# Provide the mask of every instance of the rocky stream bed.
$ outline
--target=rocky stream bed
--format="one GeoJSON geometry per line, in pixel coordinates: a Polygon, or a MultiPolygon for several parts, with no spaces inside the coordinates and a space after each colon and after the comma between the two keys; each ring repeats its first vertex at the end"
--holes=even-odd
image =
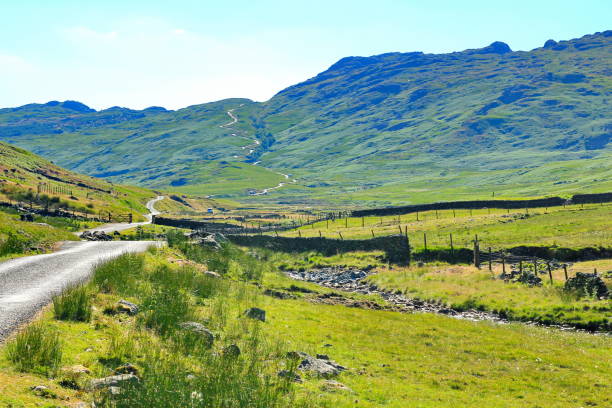
{"type": "MultiPolygon", "coordinates": [[[[489,321],[501,324],[510,323],[509,319],[494,313],[477,310],[455,310],[442,303],[430,302],[407,297],[399,291],[392,291],[380,288],[364,279],[371,274],[373,268],[359,269],[340,267],[324,267],[301,271],[292,270],[284,272],[294,280],[311,282],[326,287],[342,291],[367,295],[378,295],[388,303],[388,307],[378,305],[376,302],[362,301],[333,301],[334,298],[342,298],[342,296],[333,293],[318,296],[317,301],[323,303],[345,304],[352,307],[364,307],[368,308],[390,310],[407,313],[418,312],[442,314],[454,318],[475,321],[489,321]]],[[[585,331],[571,326],[559,325],[549,325],[562,330],[585,331]]],[[[532,321],[527,322],[520,323],[531,325],[543,325],[532,321]]],[[[607,334],[600,331],[599,334],[607,334]]]]}

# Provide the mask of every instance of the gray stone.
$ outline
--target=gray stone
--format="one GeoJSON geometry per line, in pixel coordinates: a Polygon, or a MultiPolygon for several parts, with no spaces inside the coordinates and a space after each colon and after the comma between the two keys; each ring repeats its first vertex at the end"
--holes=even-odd
{"type": "Polygon", "coordinates": [[[328,378],[335,376],[346,370],[346,367],[342,366],[334,361],[329,359],[329,356],[325,359],[313,357],[306,353],[297,351],[299,352],[292,352],[288,353],[288,357],[294,359],[299,359],[300,361],[298,369],[302,371],[309,372],[321,377],[328,378]]]}
{"type": "Polygon", "coordinates": [[[197,322],[184,322],[179,324],[179,327],[185,330],[195,333],[199,335],[211,346],[214,341],[214,334],[202,324],[197,322]]]}
{"type": "Polygon", "coordinates": [[[289,379],[294,382],[301,383],[302,381],[301,376],[293,372],[286,370],[282,370],[278,372],[278,376],[280,377],[289,379]]]}
{"type": "Polygon", "coordinates": [[[223,349],[223,356],[226,357],[232,358],[236,358],[240,356],[241,352],[240,348],[236,345],[235,344],[231,344],[223,349]]]}
{"type": "Polygon", "coordinates": [[[126,313],[130,315],[134,315],[138,313],[139,311],[139,307],[133,303],[130,302],[122,299],[117,303],[117,307],[116,308],[119,313],[126,313]]]}
{"type": "Polygon", "coordinates": [[[249,318],[259,320],[263,322],[265,322],[266,318],[266,314],[265,310],[258,308],[253,307],[245,311],[245,316],[249,318]]]}
{"type": "Polygon", "coordinates": [[[121,375],[117,375],[96,379],[91,380],[90,384],[90,388],[94,390],[109,387],[116,387],[122,384],[127,383],[138,382],[139,380],[137,376],[132,374],[123,374],[121,375]]]}

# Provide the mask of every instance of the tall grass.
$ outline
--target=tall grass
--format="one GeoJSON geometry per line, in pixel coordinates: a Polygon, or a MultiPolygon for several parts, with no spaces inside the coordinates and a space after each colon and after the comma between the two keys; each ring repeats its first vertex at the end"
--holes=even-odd
{"type": "Polygon", "coordinates": [[[127,253],[101,264],[94,269],[93,282],[102,293],[115,293],[121,295],[127,296],[135,294],[138,290],[139,281],[142,277],[144,273],[144,258],[138,254],[127,253]]]}
{"type": "Polygon", "coordinates": [[[216,249],[202,246],[189,244],[186,237],[179,231],[169,230],[166,235],[169,246],[177,248],[190,260],[200,263],[205,264],[209,270],[214,271],[223,275],[228,275],[239,279],[251,281],[260,281],[266,271],[270,269],[269,263],[265,262],[242,250],[236,246],[228,242],[222,243],[220,249],[216,249]]]}
{"type": "Polygon", "coordinates": [[[55,318],[59,320],[65,320],[87,322],[91,321],[92,311],[92,295],[86,286],[82,285],[78,285],[67,289],[62,294],[58,295],[53,298],[53,310],[55,318]]]}
{"type": "Polygon", "coordinates": [[[21,332],[12,340],[7,344],[6,351],[7,357],[16,367],[19,371],[40,373],[49,376],[54,375],[60,367],[62,358],[62,348],[58,332],[51,327],[41,324],[34,324],[29,326],[21,332]]]}

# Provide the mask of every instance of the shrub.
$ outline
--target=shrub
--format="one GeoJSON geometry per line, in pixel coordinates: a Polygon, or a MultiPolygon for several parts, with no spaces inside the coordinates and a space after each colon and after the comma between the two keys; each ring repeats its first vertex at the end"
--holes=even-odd
{"type": "Polygon", "coordinates": [[[86,322],[90,321],[92,313],[91,295],[84,285],[79,285],[68,289],[61,294],[53,298],[53,309],[55,318],[59,320],[66,320],[86,322]]]}
{"type": "Polygon", "coordinates": [[[12,362],[18,370],[26,372],[38,372],[49,376],[55,374],[61,365],[62,353],[61,344],[58,332],[48,326],[40,324],[34,324],[29,326],[8,343],[6,350],[8,360],[12,362]]]}

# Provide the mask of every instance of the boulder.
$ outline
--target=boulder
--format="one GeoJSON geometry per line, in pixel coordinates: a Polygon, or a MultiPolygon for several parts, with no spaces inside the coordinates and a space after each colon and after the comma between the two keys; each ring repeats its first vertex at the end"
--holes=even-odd
{"type": "Polygon", "coordinates": [[[240,348],[235,344],[231,344],[223,349],[223,356],[226,357],[232,358],[236,358],[240,356],[241,352],[240,348]]]}
{"type": "Polygon", "coordinates": [[[298,351],[288,353],[288,357],[294,359],[299,359],[300,361],[298,367],[299,370],[312,373],[320,377],[328,378],[336,376],[347,369],[343,366],[330,359],[325,355],[321,355],[322,358],[313,357],[306,353],[298,351]]]}
{"type": "Polygon", "coordinates": [[[137,376],[139,373],[139,369],[135,366],[131,364],[128,363],[115,368],[114,373],[116,375],[128,374],[132,374],[137,376]]]}
{"type": "Polygon", "coordinates": [[[207,344],[211,345],[214,341],[214,334],[208,329],[200,323],[196,322],[189,321],[191,322],[184,322],[179,324],[179,327],[183,329],[191,332],[196,334],[200,336],[205,340],[207,344]]]}
{"type": "Polygon", "coordinates": [[[297,383],[301,383],[302,381],[301,376],[293,372],[286,370],[282,370],[278,372],[278,376],[284,378],[286,378],[292,381],[297,383]]]}
{"type": "Polygon", "coordinates": [[[205,271],[204,274],[205,276],[213,278],[221,278],[221,275],[219,273],[212,271],[205,271]]]}
{"type": "Polygon", "coordinates": [[[134,315],[138,313],[139,311],[139,307],[135,304],[128,301],[122,299],[117,303],[116,307],[116,311],[119,313],[125,313],[130,315],[134,315]]]}
{"type": "Polygon", "coordinates": [[[353,392],[353,390],[347,386],[346,385],[334,380],[327,380],[322,383],[321,388],[322,390],[330,392],[341,391],[353,392]]]}
{"type": "Polygon", "coordinates": [[[249,318],[262,321],[263,322],[265,322],[266,318],[266,314],[265,310],[258,308],[254,307],[245,311],[244,315],[249,318]]]}
{"type": "Polygon", "coordinates": [[[119,375],[115,375],[107,377],[95,379],[91,380],[90,384],[90,388],[94,390],[110,387],[117,387],[123,384],[128,383],[134,383],[139,381],[138,377],[133,374],[123,374],[119,375]]]}

